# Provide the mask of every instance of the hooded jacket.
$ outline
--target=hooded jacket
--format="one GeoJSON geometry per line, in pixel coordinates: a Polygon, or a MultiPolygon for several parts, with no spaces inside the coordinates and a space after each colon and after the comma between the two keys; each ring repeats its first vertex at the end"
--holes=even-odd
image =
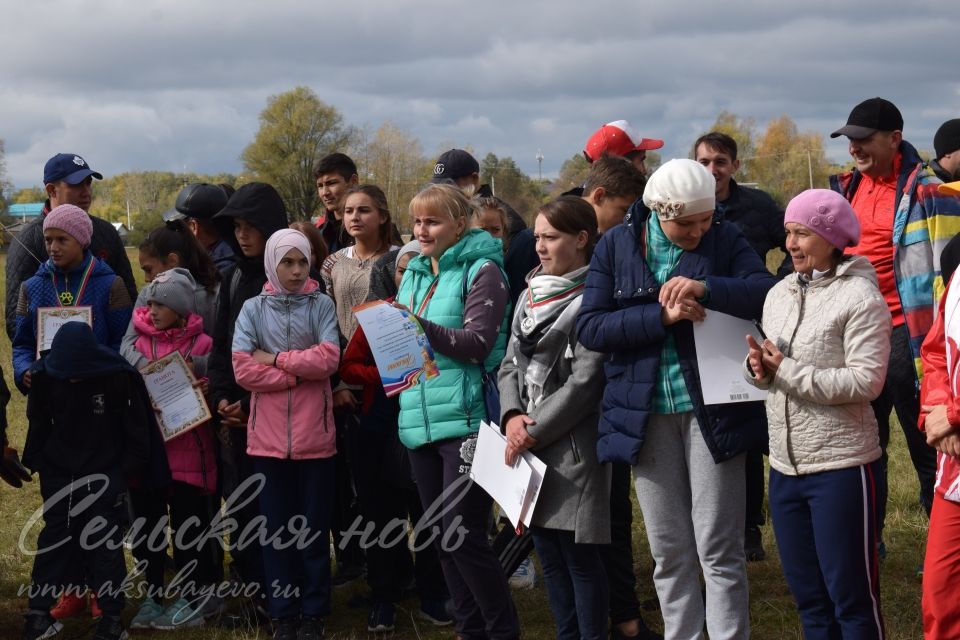
{"type": "Polygon", "coordinates": [[[118,352],[125,331],[132,314],[132,301],[123,282],[107,264],[95,258],[86,250],[81,265],[68,272],[64,272],[49,259],[38,268],[35,275],[22,284],[16,309],[16,331],[13,341],[14,380],[20,390],[27,394],[27,388],[22,385],[23,376],[36,358],[37,336],[37,309],[41,307],[56,307],[60,305],[57,293],[54,289],[54,276],[61,291],[64,284],[70,283],[70,289],[76,296],[84,272],[89,264],[93,261],[88,281],[80,299],[75,302],[79,306],[92,306],[93,332],[98,342],[118,352]]]}
{"type": "MultiPolygon", "coordinates": [[[[683,321],[664,327],[658,298],[660,287],[643,254],[643,235],[650,212],[640,200],[632,205],[623,222],[603,235],[592,257],[577,327],[580,342],[588,349],[606,354],[604,366],[607,382],[603,397],[598,454],[600,462],[627,462],[634,465],[645,440],[663,344],[668,334],[674,336],[683,376],[702,435],[716,463],[726,460],[750,448],[761,448],[766,440],[763,406],[760,402],[704,405],[691,321],[683,321]]],[[[776,281],[736,226],[725,221],[712,225],[695,250],[684,252],[671,275],[706,281],[710,296],[703,304],[709,314],[711,310],[746,319],[756,318],[761,312],[765,296],[776,281]]]]}
{"type": "MultiPolygon", "coordinates": [[[[196,314],[188,314],[185,327],[157,330],[150,319],[150,308],[144,306],[135,308],[132,323],[138,336],[135,345],[139,359],[150,361],[158,359],[177,351],[186,359],[208,354],[213,347],[212,339],[203,332],[202,319],[196,314]]],[[[215,492],[217,484],[217,465],[211,424],[209,422],[165,442],[166,451],[171,474],[174,480],[195,486],[207,493],[215,492]]]]}
{"type": "MultiPolygon", "coordinates": [[[[918,381],[923,375],[920,354],[921,344],[932,326],[938,303],[944,289],[940,263],[941,252],[960,227],[960,198],[939,194],[937,187],[941,182],[929,167],[925,166],[915,148],[904,140],[900,146],[901,160],[896,189],[896,208],[894,215],[892,242],[894,249],[894,275],[907,328],[918,381]]],[[[831,176],[829,185],[848,200],[852,201],[863,175],[858,170],[831,176]]]]}
{"type": "MultiPolygon", "coordinates": [[[[36,272],[38,260],[46,261],[48,257],[43,238],[43,221],[51,209],[49,199],[39,217],[25,226],[10,243],[6,260],[6,280],[5,315],[7,335],[12,342],[16,331],[16,311],[20,285],[36,272]]],[[[93,231],[89,249],[94,256],[105,263],[123,280],[130,299],[135,299],[137,294],[136,284],[128,257],[118,233],[111,223],[101,218],[90,215],[93,231]]]]}
{"type": "Polygon", "coordinates": [[[880,394],[885,381],[890,349],[891,315],[878,287],[875,270],[866,258],[855,256],[841,262],[833,275],[827,275],[803,285],[798,274],[792,274],[777,284],[767,296],[763,311],[763,332],[775,343],[785,356],[772,380],[758,382],[747,368],[744,373],[746,380],[757,387],[769,389],[766,406],[769,429],[769,454],[771,467],[786,475],[808,474],[859,466],[876,460],[881,454],[877,421],[870,402],[880,394]]]}
{"type": "Polygon", "coordinates": [[[214,411],[221,400],[231,403],[240,400],[245,411],[249,414],[249,392],[237,385],[233,371],[231,349],[233,341],[235,322],[245,301],[260,294],[266,282],[263,256],[248,257],[244,256],[236,239],[233,228],[234,219],[244,219],[262,234],[265,242],[274,232],[287,227],[288,223],[285,208],[282,200],[274,188],[264,183],[249,183],[239,188],[229,200],[226,207],[212,218],[224,240],[230,245],[237,257],[236,264],[225,273],[221,282],[217,307],[216,323],[213,330],[214,344],[208,363],[211,398],[214,411]]]}
{"type": "Polygon", "coordinates": [[[245,302],[236,323],[232,346],[232,362],[238,384],[252,393],[247,430],[247,451],[249,455],[287,459],[329,458],[336,453],[336,432],[333,417],[330,377],[337,371],[340,355],[338,327],[332,300],[319,290],[318,283],[310,279],[301,294],[279,294],[268,282],[261,294],[245,302]],[[277,354],[275,367],[256,363],[251,354],[258,349],[277,354]]]}
{"type": "Polygon", "coordinates": [[[22,462],[30,469],[58,475],[81,477],[90,474],[122,470],[127,477],[144,486],[161,486],[170,480],[160,434],[142,378],[125,360],[112,350],[99,344],[92,330],[85,323],[67,323],[58,331],[49,354],[33,366],[31,392],[26,406],[29,424],[22,462]]]}

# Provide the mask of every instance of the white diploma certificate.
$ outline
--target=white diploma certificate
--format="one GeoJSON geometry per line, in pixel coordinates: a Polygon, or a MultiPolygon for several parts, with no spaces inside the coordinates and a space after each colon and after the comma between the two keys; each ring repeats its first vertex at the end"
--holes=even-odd
{"type": "Polygon", "coordinates": [[[69,322],[84,322],[92,327],[92,306],[66,306],[64,307],[37,307],[37,350],[36,357],[39,358],[40,353],[50,349],[55,335],[63,325],[69,322]]]}
{"type": "Polygon", "coordinates": [[[749,334],[755,337],[757,332],[752,322],[715,311],[708,310],[704,321],[693,323],[693,327],[701,385],[705,404],[707,405],[766,400],[767,391],[759,389],[746,382],[744,375],[744,364],[748,350],[745,337],[749,334]]]}
{"type": "Polygon", "coordinates": [[[355,315],[365,334],[382,380],[385,393],[389,398],[419,383],[422,374],[429,378],[439,375],[432,349],[422,327],[412,313],[398,308],[384,301],[373,301],[353,307],[355,315]]]}
{"type": "Polygon", "coordinates": [[[180,353],[176,351],[151,363],[140,369],[153,404],[160,409],[158,419],[164,440],[169,440],[182,434],[211,419],[210,410],[199,388],[194,386],[195,379],[180,353]]]}
{"type": "Polygon", "coordinates": [[[544,463],[529,451],[524,451],[512,467],[504,462],[507,442],[497,426],[485,422],[481,422],[470,473],[471,478],[476,482],[496,501],[515,527],[519,529],[521,525],[529,527],[547,467],[544,463]]]}

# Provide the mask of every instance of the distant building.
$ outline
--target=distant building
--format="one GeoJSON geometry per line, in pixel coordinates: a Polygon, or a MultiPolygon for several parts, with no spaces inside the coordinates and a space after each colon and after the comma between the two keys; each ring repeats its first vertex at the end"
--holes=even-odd
{"type": "Polygon", "coordinates": [[[124,223],[117,222],[112,223],[113,227],[117,230],[119,236],[122,242],[126,245],[129,234],[129,230],[124,223]]]}
{"type": "Polygon", "coordinates": [[[40,216],[45,205],[45,202],[37,202],[33,203],[22,203],[9,205],[7,209],[7,215],[19,222],[28,222],[40,216]]]}

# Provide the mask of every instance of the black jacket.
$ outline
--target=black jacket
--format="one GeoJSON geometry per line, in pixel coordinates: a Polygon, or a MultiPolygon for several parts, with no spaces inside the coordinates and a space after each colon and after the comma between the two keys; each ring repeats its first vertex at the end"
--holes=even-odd
{"type": "Polygon", "coordinates": [[[731,179],[729,197],[722,203],[718,203],[717,212],[714,218],[715,223],[725,220],[732,222],[741,230],[750,245],[765,262],[767,253],[774,248],[780,248],[786,256],[777,271],[778,279],[792,272],[792,263],[785,247],[784,213],[769,194],[761,190],[738,185],[735,180],[731,179]]]}

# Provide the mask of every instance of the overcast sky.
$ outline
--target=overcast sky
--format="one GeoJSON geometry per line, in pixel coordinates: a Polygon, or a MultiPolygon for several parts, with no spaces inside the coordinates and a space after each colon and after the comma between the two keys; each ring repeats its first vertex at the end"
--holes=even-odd
{"type": "MultiPolygon", "coordinates": [[[[429,156],[445,146],[472,146],[480,157],[488,152],[512,156],[525,171],[536,176],[538,147],[544,152],[543,174],[554,175],[564,160],[581,150],[588,135],[604,122],[626,118],[647,136],[665,138],[664,158],[682,156],[723,109],[764,122],[786,112],[801,128],[827,134],[843,124],[853,104],[878,94],[895,102],[905,116],[905,138],[921,148],[932,148],[932,135],[942,121],[960,116],[960,73],[957,66],[957,16],[947,2],[868,0],[787,2],[691,1],[552,2],[395,0],[332,2],[185,0],[0,0],[0,138],[6,139],[7,175],[19,187],[41,185],[44,160],[58,152],[79,153],[105,175],[133,169],[241,173],[240,153],[256,132],[258,115],[268,96],[305,84],[342,113],[347,123],[375,128],[387,119],[417,135],[429,156]]],[[[847,160],[844,138],[828,142],[828,155],[835,161],[847,160]]]]}

